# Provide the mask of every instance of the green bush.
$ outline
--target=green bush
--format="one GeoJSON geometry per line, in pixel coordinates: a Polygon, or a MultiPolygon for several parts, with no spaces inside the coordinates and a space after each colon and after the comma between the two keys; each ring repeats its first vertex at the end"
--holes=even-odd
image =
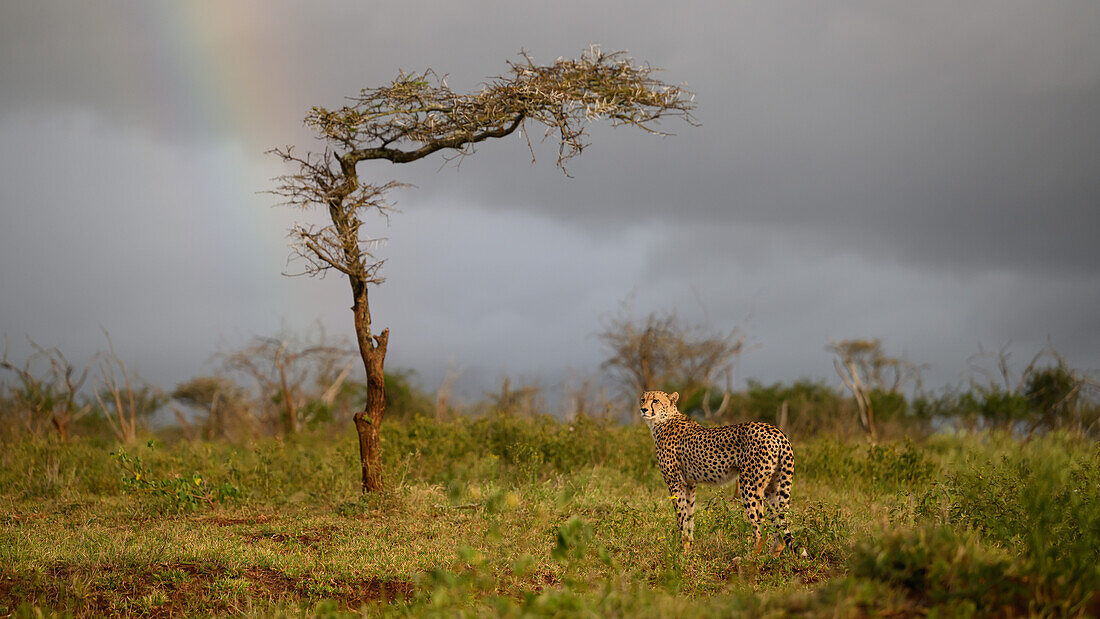
{"type": "Polygon", "coordinates": [[[907,439],[899,444],[884,444],[864,446],[832,440],[819,440],[796,446],[795,462],[796,479],[809,479],[817,481],[833,481],[843,479],[862,488],[884,492],[895,492],[901,490],[912,490],[922,486],[930,480],[935,470],[935,465],[922,447],[907,439]]]}
{"type": "Polygon", "coordinates": [[[860,464],[857,455],[859,447],[853,444],[832,440],[818,440],[801,444],[795,444],[795,484],[801,478],[821,480],[852,479],[860,468],[860,464]]]}
{"type": "Polygon", "coordinates": [[[981,534],[983,540],[997,544],[1021,556],[1021,572],[1028,574],[1038,597],[1051,596],[1048,604],[1062,604],[1061,611],[1087,603],[1092,593],[1100,589],[1100,455],[1094,445],[1090,451],[1073,446],[1075,442],[1061,435],[1054,435],[1022,445],[1018,443],[997,458],[974,461],[957,470],[928,494],[938,493],[939,500],[926,500],[922,511],[943,523],[970,528],[981,534]]]}
{"type": "Polygon", "coordinates": [[[869,394],[869,399],[876,421],[881,422],[903,419],[908,413],[908,404],[905,396],[901,393],[878,389],[874,389],[869,394]]]}
{"type": "MultiPolygon", "coordinates": [[[[788,385],[780,382],[767,385],[749,378],[746,390],[734,395],[730,407],[732,411],[739,412],[741,419],[748,419],[777,424],[777,411],[783,403],[787,403],[791,422],[799,427],[815,428],[839,418],[845,406],[845,400],[837,391],[818,381],[809,379],[801,379],[788,385]]],[[[716,408],[720,402],[720,396],[712,396],[718,398],[719,402],[714,403],[712,408],[716,408]]]]}
{"type": "MultiPolygon", "coordinates": [[[[416,388],[413,384],[414,372],[407,370],[402,371],[387,371],[384,376],[386,395],[386,414],[389,419],[411,419],[417,416],[428,416],[434,414],[434,404],[428,395],[416,388]]],[[[361,402],[367,401],[364,384],[361,402]]]]}
{"type": "MultiPolygon", "coordinates": [[[[176,473],[164,478],[155,478],[145,465],[141,456],[132,456],[122,448],[111,454],[121,471],[121,484],[124,493],[148,500],[156,507],[165,507],[174,512],[191,511],[212,507],[217,503],[223,503],[240,498],[241,493],[238,487],[228,482],[214,484],[204,478],[203,474],[196,472],[186,475],[176,473]]],[[[153,447],[154,441],[149,441],[149,447],[153,447]]]]}
{"type": "Polygon", "coordinates": [[[899,448],[896,446],[874,445],[867,448],[864,470],[869,481],[886,489],[912,489],[926,482],[932,474],[934,467],[922,449],[918,447],[911,441],[906,439],[899,448]]]}
{"type": "Polygon", "coordinates": [[[811,556],[832,561],[842,561],[849,552],[851,533],[851,517],[836,505],[828,502],[814,501],[800,509],[800,516],[791,528],[793,536],[798,544],[804,547],[811,556]]]}
{"type": "Polygon", "coordinates": [[[530,418],[511,415],[494,414],[477,419],[461,418],[441,425],[424,416],[402,424],[388,423],[383,431],[384,457],[396,467],[411,454],[419,454],[417,470],[409,472],[416,478],[437,483],[447,483],[466,476],[471,467],[477,467],[480,460],[496,459],[511,479],[541,479],[553,474],[562,474],[597,465],[618,469],[642,479],[650,479],[656,471],[651,438],[643,425],[626,426],[582,416],[570,422],[561,422],[547,415],[530,418]]]}
{"type": "Polygon", "coordinates": [[[881,538],[857,544],[850,561],[850,575],[855,578],[882,581],[902,589],[912,597],[920,599],[932,607],[946,607],[948,614],[974,615],[979,608],[994,614],[1001,612],[1010,615],[1025,614],[1032,595],[1023,576],[1005,553],[982,545],[973,536],[943,527],[932,527],[908,531],[886,533],[881,538]]]}

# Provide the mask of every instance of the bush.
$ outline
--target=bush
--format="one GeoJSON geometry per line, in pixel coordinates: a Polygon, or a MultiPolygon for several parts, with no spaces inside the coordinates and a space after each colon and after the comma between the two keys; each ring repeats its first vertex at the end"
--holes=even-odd
{"type": "Polygon", "coordinates": [[[902,444],[901,448],[876,445],[867,448],[867,458],[864,463],[864,470],[870,481],[886,489],[912,489],[926,482],[930,477],[934,468],[923,450],[907,439],[902,444]]]}
{"type": "Polygon", "coordinates": [[[735,394],[731,406],[731,411],[738,411],[741,419],[762,421],[774,424],[778,423],[777,412],[783,402],[787,402],[791,422],[793,426],[806,429],[814,429],[834,421],[841,416],[846,406],[844,398],[833,389],[818,381],[807,379],[798,380],[789,385],[779,382],[768,385],[749,378],[747,389],[743,392],[735,394]]]}
{"type": "Polygon", "coordinates": [[[621,470],[640,479],[647,479],[657,474],[652,453],[652,439],[643,426],[623,426],[609,421],[580,416],[570,422],[561,422],[549,416],[528,418],[496,413],[474,420],[464,417],[442,425],[422,416],[404,424],[387,424],[384,433],[383,456],[395,466],[410,454],[418,454],[420,464],[414,475],[426,481],[447,483],[464,477],[476,467],[479,460],[493,459],[502,465],[513,483],[518,479],[529,481],[550,475],[568,473],[598,465],[621,470]]]}
{"type": "MultiPolygon", "coordinates": [[[[417,416],[431,416],[434,412],[434,405],[429,396],[415,387],[412,383],[415,373],[405,369],[404,371],[387,371],[384,376],[386,395],[386,415],[388,419],[411,419],[417,416]]],[[[366,402],[366,386],[362,385],[361,402],[366,402]]]]}
{"type": "Polygon", "coordinates": [[[876,421],[881,422],[898,420],[906,416],[908,412],[908,405],[905,397],[902,393],[888,391],[880,389],[874,389],[869,394],[869,399],[876,421]]]}
{"type": "MultiPolygon", "coordinates": [[[[121,471],[121,481],[123,492],[150,501],[155,507],[165,507],[174,512],[194,511],[239,498],[242,492],[230,482],[214,484],[205,479],[203,474],[196,472],[186,475],[176,473],[164,478],[155,478],[145,465],[141,456],[132,456],[122,449],[111,454],[121,471]]],[[[154,441],[149,441],[149,447],[153,447],[154,441]]]]}
{"type": "Polygon", "coordinates": [[[798,446],[795,456],[796,479],[801,475],[814,480],[830,481],[844,479],[863,488],[887,492],[915,489],[928,482],[936,467],[923,449],[908,439],[899,445],[885,444],[863,446],[832,440],[821,440],[798,446]]]}
{"type": "Polygon", "coordinates": [[[1011,449],[995,459],[970,463],[928,493],[939,493],[941,504],[928,499],[923,510],[943,523],[971,528],[982,535],[983,540],[995,543],[1020,555],[1020,572],[1027,574],[1035,595],[1060,612],[1086,604],[1094,591],[1100,590],[1100,456],[1095,447],[1085,456],[1080,449],[1070,449],[1074,443],[1061,435],[1054,435],[1011,449]]]}
{"type": "Polygon", "coordinates": [[[943,527],[931,527],[916,530],[886,533],[882,538],[856,545],[850,563],[851,575],[856,578],[882,581],[902,589],[909,595],[933,607],[944,606],[954,611],[948,614],[973,614],[980,609],[993,614],[1000,612],[1010,615],[1025,614],[1032,595],[1023,577],[1004,552],[981,545],[973,535],[960,533],[943,527]]]}

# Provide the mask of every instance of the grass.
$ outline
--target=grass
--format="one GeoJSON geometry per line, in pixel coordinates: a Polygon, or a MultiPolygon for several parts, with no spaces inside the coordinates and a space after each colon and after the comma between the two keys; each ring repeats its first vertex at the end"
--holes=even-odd
{"type": "Polygon", "coordinates": [[[648,430],[595,422],[497,417],[436,424],[423,420],[387,424],[383,432],[387,493],[363,498],[358,492],[356,443],[351,428],[239,445],[200,442],[152,443],[128,447],[87,440],[64,445],[39,440],[8,444],[0,451],[0,615],[74,614],[79,615],[413,615],[704,616],[800,614],[823,616],[890,614],[1100,615],[1100,453],[1096,445],[1058,434],[1024,443],[996,434],[877,445],[795,438],[796,469],[791,518],[793,533],[811,556],[749,557],[749,529],[728,488],[699,487],[695,550],[681,554],[672,508],[654,462],[648,430]]]}

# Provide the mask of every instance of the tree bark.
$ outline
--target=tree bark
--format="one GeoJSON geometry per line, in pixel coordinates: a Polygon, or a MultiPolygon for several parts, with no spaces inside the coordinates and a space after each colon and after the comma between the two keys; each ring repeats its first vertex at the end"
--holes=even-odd
{"type": "Polygon", "coordinates": [[[385,329],[377,336],[371,336],[370,316],[367,302],[366,285],[353,283],[355,302],[353,308],[358,345],[367,375],[367,398],[365,410],[355,414],[354,419],[359,441],[362,471],[362,492],[380,492],[384,489],[381,462],[380,429],[385,407],[384,363],[388,342],[389,330],[385,329]]]}

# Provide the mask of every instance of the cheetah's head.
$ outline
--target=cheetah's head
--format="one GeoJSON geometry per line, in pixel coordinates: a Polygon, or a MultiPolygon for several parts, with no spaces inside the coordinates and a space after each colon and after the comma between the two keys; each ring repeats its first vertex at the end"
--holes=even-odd
{"type": "Polygon", "coordinates": [[[653,426],[654,424],[663,423],[672,417],[680,414],[676,406],[679,396],[677,391],[669,394],[662,391],[653,390],[643,392],[640,402],[640,412],[647,425],[653,426]]]}

